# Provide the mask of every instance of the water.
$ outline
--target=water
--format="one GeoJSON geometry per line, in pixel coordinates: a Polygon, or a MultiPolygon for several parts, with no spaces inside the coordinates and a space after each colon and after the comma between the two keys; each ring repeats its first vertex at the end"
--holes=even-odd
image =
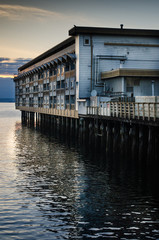
{"type": "Polygon", "coordinates": [[[43,134],[35,130],[21,126],[19,112],[14,110],[14,103],[0,103],[0,239],[30,239],[61,239],[122,239],[159,239],[159,205],[158,182],[158,169],[151,167],[142,167],[142,163],[130,158],[122,159],[107,157],[102,158],[94,156],[93,158],[85,154],[81,150],[58,141],[58,140],[43,134]]]}

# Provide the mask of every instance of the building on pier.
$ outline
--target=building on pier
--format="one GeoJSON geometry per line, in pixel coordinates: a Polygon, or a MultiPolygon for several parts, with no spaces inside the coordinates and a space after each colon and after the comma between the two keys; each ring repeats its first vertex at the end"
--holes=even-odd
{"type": "Polygon", "coordinates": [[[69,32],[69,38],[22,66],[18,70],[18,75],[14,77],[15,84],[16,104],[16,108],[22,111],[34,112],[67,117],[78,118],[78,114],[86,114],[87,105],[97,106],[113,98],[125,96],[129,97],[144,96],[159,96],[159,30],[125,29],[121,24],[121,28],[108,28],[82,27],[74,26],[69,32]]]}

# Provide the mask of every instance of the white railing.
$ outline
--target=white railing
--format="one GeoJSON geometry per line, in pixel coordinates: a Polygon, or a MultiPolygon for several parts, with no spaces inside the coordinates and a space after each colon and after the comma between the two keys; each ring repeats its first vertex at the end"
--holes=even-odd
{"type": "Polygon", "coordinates": [[[157,118],[159,118],[159,103],[146,103],[128,102],[107,102],[109,103],[105,103],[105,106],[97,107],[87,107],[87,114],[89,115],[93,115],[108,116],[121,118],[134,119],[140,119],[145,120],[145,119],[149,121],[151,120],[156,121],[157,118]]]}
{"type": "Polygon", "coordinates": [[[66,117],[78,118],[78,111],[74,110],[64,109],[65,110],[52,108],[35,107],[17,106],[16,106],[16,109],[18,109],[22,111],[27,111],[41,113],[45,114],[54,115],[66,117]]]}

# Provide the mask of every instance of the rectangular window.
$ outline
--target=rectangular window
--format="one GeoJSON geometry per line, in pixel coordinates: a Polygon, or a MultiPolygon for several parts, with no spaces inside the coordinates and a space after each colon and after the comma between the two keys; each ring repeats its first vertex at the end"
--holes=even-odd
{"type": "Polygon", "coordinates": [[[54,76],[55,75],[57,74],[57,70],[55,68],[53,71],[54,76]]]}
{"type": "Polygon", "coordinates": [[[71,70],[74,70],[75,68],[75,63],[71,63],[71,70]]]}
{"type": "Polygon", "coordinates": [[[72,80],[71,83],[71,88],[75,87],[74,86],[74,80],[72,80]]]}
{"type": "Polygon", "coordinates": [[[49,74],[51,77],[53,74],[53,73],[52,69],[50,69],[49,74]]]}
{"type": "Polygon", "coordinates": [[[61,69],[61,74],[64,74],[64,71],[65,69],[63,65],[61,69]]]}
{"type": "Polygon", "coordinates": [[[57,69],[57,74],[60,75],[60,68],[57,69]]]}
{"type": "Polygon", "coordinates": [[[133,87],[131,86],[127,86],[126,91],[127,89],[127,92],[131,93],[129,92],[133,93],[133,87]]]}
{"type": "Polygon", "coordinates": [[[83,45],[86,46],[90,46],[90,37],[88,36],[84,36],[84,40],[83,45]]]}
{"type": "Polygon", "coordinates": [[[69,87],[69,82],[66,82],[66,89],[70,88],[69,87]]]}
{"type": "Polygon", "coordinates": [[[65,72],[69,71],[69,63],[66,63],[65,70],[65,72]]]}

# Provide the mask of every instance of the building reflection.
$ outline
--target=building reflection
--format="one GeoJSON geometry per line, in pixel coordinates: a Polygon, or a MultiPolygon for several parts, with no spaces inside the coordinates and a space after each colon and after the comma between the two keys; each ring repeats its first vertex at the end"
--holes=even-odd
{"type": "Polygon", "coordinates": [[[94,236],[102,238],[109,235],[115,238],[123,237],[125,231],[131,236],[142,233],[144,237],[147,227],[151,235],[154,227],[150,222],[155,222],[158,218],[157,211],[158,207],[154,208],[150,203],[154,198],[158,199],[156,195],[156,185],[155,168],[150,169],[147,163],[145,166],[139,158],[134,158],[130,155],[117,155],[108,153],[102,154],[98,151],[91,149],[87,146],[75,148],[77,144],[72,143],[68,135],[66,139],[69,143],[69,147],[60,139],[59,141],[51,135],[42,134],[33,129],[30,129],[23,126],[16,138],[17,148],[18,169],[21,174],[21,181],[20,190],[30,196],[36,204],[43,217],[48,220],[47,227],[47,231],[53,232],[57,238],[63,234],[71,239],[83,239],[88,239],[94,236]]]}

